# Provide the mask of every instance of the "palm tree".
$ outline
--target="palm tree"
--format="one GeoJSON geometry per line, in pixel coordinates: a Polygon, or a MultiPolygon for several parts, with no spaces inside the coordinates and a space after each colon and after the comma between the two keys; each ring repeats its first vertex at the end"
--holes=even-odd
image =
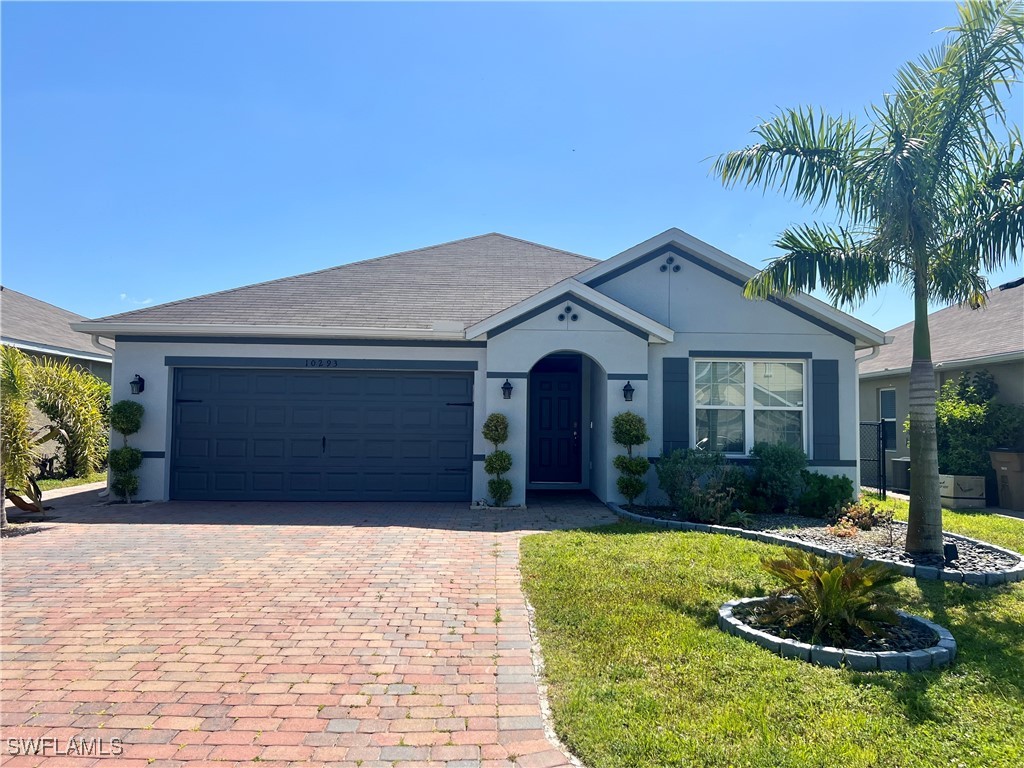
{"type": "Polygon", "coordinates": [[[895,90],[867,111],[866,123],[805,108],[785,111],[753,130],[759,143],[718,157],[713,170],[728,187],[738,183],[780,190],[801,201],[835,210],[837,223],[795,226],[783,232],[774,244],[784,252],[745,285],[745,295],[756,299],[822,288],[836,306],[854,306],[885,284],[897,281],[913,295],[915,320],[910,388],[911,501],[906,547],[909,552],[941,553],[943,543],[936,442],[935,383],[928,323],[928,302],[984,303],[987,283],[983,273],[1018,261],[1024,236],[1024,156],[1019,125],[1008,122],[1002,99],[1024,70],[1024,17],[1020,0],[999,0],[959,5],[959,24],[949,29],[942,45],[898,70],[895,90]]]}

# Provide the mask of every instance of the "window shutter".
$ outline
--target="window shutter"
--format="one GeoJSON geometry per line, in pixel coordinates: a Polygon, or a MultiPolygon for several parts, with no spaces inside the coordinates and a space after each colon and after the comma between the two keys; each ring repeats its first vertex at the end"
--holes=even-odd
{"type": "Polygon", "coordinates": [[[840,414],[838,360],[814,359],[812,363],[812,425],[813,429],[811,458],[816,461],[840,459],[840,414]]]}
{"type": "Polygon", "coordinates": [[[689,430],[690,420],[689,377],[689,358],[663,358],[663,451],[666,455],[677,449],[685,449],[691,446],[689,430]]]}

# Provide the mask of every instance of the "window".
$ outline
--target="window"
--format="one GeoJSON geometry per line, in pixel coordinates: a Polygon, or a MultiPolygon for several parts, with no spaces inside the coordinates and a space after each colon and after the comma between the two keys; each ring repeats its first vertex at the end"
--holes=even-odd
{"type": "Polygon", "coordinates": [[[756,442],[786,443],[806,451],[804,406],[805,372],[804,362],[786,361],[739,361],[695,360],[694,390],[696,438],[698,446],[727,453],[748,453],[756,442]]]}
{"type": "Polygon", "coordinates": [[[896,436],[896,394],[895,389],[880,389],[879,394],[879,415],[882,425],[884,449],[888,451],[897,451],[896,436]]]}

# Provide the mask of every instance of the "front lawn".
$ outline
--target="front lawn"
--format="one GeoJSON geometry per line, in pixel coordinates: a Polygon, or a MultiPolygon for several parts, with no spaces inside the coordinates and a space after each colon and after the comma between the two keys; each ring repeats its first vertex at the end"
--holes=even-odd
{"type": "MultiPolygon", "coordinates": [[[[930,618],[951,629],[961,648],[957,661],[948,670],[914,674],[862,673],[822,668],[782,658],[716,629],[717,607],[731,598],[764,594],[776,586],[757,564],[760,555],[780,553],[781,548],[719,535],[662,531],[629,523],[585,531],[558,532],[527,537],[521,545],[525,591],[535,608],[556,726],[561,739],[591,768],[688,766],[895,767],[939,766],[1016,767],[1024,762],[1024,584],[987,588],[903,579],[897,588],[908,611],[930,618]]],[[[948,513],[945,528],[1024,552],[1024,522],[986,515],[948,513]]]]}
{"type": "Polygon", "coordinates": [[[99,482],[106,482],[107,478],[107,474],[105,470],[100,472],[94,472],[84,477],[77,477],[62,479],[49,479],[36,481],[39,487],[43,492],[58,489],[72,487],[99,482]]]}

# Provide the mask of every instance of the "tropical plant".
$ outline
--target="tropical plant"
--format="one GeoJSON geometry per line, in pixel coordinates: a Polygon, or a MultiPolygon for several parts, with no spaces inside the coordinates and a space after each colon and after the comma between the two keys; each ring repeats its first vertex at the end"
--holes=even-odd
{"type": "Polygon", "coordinates": [[[8,522],[4,500],[9,500],[24,511],[43,512],[42,494],[33,476],[40,446],[62,434],[59,429],[51,425],[33,431],[30,425],[30,406],[32,387],[32,365],[30,359],[15,347],[3,346],[0,350],[0,528],[7,528],[8,522]]]}
{"type": "Polygon", "coordinates": [[[899,619],[894,610],[896,596],[887,588],[901,579],[898,573],[881,564],[866,565],[861,556],[846,563],[836,555],[826,560],[801,550],[787,549],[783,559],[762,558],[761,563],[765,571],[781,580],[784,585],[764,612],[787,629],[809,625],[812,642],[844,647],[854,635],[854,629],[868,636],[876,634],[883,624],[895,624],[899,619]]]}
{"type": "Polygon", "coordinates": [[[32,397],[37,408],[62,430],[62,436],[57,438],[62,450],[62,474],[66,477],[86,476],[100,467],[107,451],[107,420],[105,415],[109,407],[110,385],[92,374],[63,361],[45,359],[33,362],[31,382],[32,397]]]}
{"type": "Polygon", "coordinates": [[[650,440],[645,420],[637,414],[630,412],[622,412],[612,418],[612,438],[615,443],[626,448],[626,455],[618,455],[613,460],[613,465],[620,473],[617,483],[617,488],[630,504],[647,489],[647,484],[644,478],[651,467],[647,456],[633,456],[633,449],[642,445],[650,440]]]}
{"type": "Polygon", "coordinates": [[[488,482],[488,491],[496,506],[504,506],[512,494],[513,488],[510,480],[502,476],[512,468],[512,455],[506,451],[501,450],[500,446],[508,440],[509,432],[509,422],[505,415],[498,413],[491,413],[485,421],[482,430],[483,437],[494,446],[494,451],[485,458],[484,465],[485,472],[490,475],[495,475],[488,482]]]}
{"type": "Polygon", "coordinates": [[[788,109],[753,130],[760,140],[746,149],[720,155],[713,168],[724,183],[777,188],[803,202],[835,208],[837,223],[801,225],[784,231],[774,244],[785,252],[746,284],[745,294],[752,299],[822,288],[835,305],[855,305],[887,283],[898,282],[914,296],[914,328],[910,391],[911,499],[906,549],[912,552],[941,553],[943,542],[936,445],[934,376],[928,321],[929,301],[984,304],[988,284],[982,270],[995,270],[1019,259],[1024,241],[1024,157],[1020,127],[1008,124],[1002,93],[1018,81],[1024,64],[1024,16],[1020,0],[999,0],[959,5],[959,20],[939,47],[897,70],[895,88],[868,112],[866,125],[846,116],[830,116],[810,108],[788,109]]]}
{"type": "Polygon", "coordinates": [[[113,404],[110,410],[110,420],[112,429],[122,434],[123,447],[109,451],[109,460],[111,471],[111,490],[128,504],[132,497],[137,494],[139,487],[139,480],[135,472],[141,466],[143,458],[142,452],[128,445],[128,437],[141,429],[144,407],[136,401],[122,400],[113,404]]]}

